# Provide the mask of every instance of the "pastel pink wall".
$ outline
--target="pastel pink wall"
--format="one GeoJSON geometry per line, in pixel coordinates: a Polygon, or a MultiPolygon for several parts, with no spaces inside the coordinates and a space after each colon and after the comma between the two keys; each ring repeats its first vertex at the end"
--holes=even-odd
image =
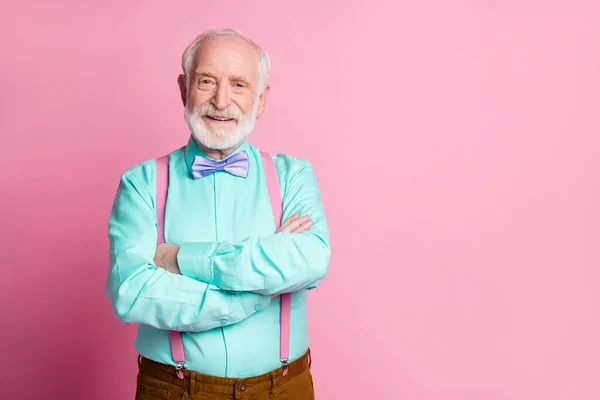
{"type": "Polygon", "coordinates": [[[272,89],[267,110],[251,139],[261,148],[311,158],[318,172],[331,225],[333,254],[330,276],[311,298],[311,329],[317,399],[347,398],[449,400],[600,399],[600,319],[600,4],[594,1],[307,1],[192,2],[104,1],[16,2],[0,6],[0,152],[1,199],[0,375],[2,399],[133,399],[135,380],[134,327],[119,324],[102,292],[108,261],[107,220],[120,173],[134,164],[181,146],[188,139],[176,84],[180,53],[196,34],[208,28],[230,26],[243,30],[269,50],[273,60],[272,89]]]}

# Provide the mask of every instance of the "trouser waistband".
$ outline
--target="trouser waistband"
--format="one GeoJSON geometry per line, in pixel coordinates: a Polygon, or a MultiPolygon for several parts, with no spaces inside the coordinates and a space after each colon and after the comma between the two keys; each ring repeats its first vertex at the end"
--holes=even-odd
{"type": "Polygon", "coordinates": [[[195,393],[200,391],[213,394],[218,394],[232,396],[237,392],[249,396],[255,393],[260,393],[271,389],[275,386],[280,386],[306,371],[310,366],[310,348],[303,356],[289,364],[287,374],[283,375],[284,368],[282,367],[261,375],[247,378],[226,378],[206,375],[187,370],[183,370],[184,380],[178,377],[174,366],[159,363],[141,356],[138,359],[140,374],[147,375],[159,380],[185,388],[191,396],[195,393]]]}

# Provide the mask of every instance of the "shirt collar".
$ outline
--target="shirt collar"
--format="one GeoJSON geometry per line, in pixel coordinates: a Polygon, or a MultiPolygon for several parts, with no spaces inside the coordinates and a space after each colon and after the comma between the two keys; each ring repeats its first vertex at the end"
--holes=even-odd
{"type": "MultiPolygon", "coordinates": [[[[186,163],[188,170],[189,174],[192,175],[192,166],[195,156],[198,156],[213,160],[215,159],[205,154],[198,146],[192,135],[190,135],[189,139],[184,151],[186,163]]],[[[243,143],[236,148],[231,154],[223,159],[224,160],[241,151],[246,150],[250,153],[250,145],[247,138],[243,143]]]]}

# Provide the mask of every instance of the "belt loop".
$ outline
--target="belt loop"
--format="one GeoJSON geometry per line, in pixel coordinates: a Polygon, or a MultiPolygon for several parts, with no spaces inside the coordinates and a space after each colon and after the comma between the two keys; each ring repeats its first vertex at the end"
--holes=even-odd
{"type": "Polygon", "coordinates": [[[189,384],[188,391],[188,395],[189,399],[193,399],[195,393],[196,373],[197,372],[190,371],[189,384]]]}
{"type": "Polygon", "coordinates": [[[141,356],[142,358],[141,354],[138,354],[137,361],[138,367],[138,371],[141,367],[141,356]]]}
{"type": "Polygon", "coordinates": [[[308,366],[310,370],[311,368],[312,362],[311,351],[309,347],[308,352],[308,366]]]}

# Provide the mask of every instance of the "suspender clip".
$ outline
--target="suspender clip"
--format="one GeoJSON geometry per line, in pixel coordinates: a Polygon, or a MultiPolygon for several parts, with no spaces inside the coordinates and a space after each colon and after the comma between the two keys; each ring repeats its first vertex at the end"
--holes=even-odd
{"type": "Polygon", "coordinates": [[[185,362],[177,362],[175,366],[176,373],[178,377],[179,378],[183,380],[184,378],[183,370],[185,362]]]}
{"type": "Polygon", "coordinates": [[[289,365],[288,360],[286,357],[285,359],[281,359],[280,361],[282,364],[283,369],[282,374],[282,376],[286,376],[288,372],[289,368],[289,365]]]}

